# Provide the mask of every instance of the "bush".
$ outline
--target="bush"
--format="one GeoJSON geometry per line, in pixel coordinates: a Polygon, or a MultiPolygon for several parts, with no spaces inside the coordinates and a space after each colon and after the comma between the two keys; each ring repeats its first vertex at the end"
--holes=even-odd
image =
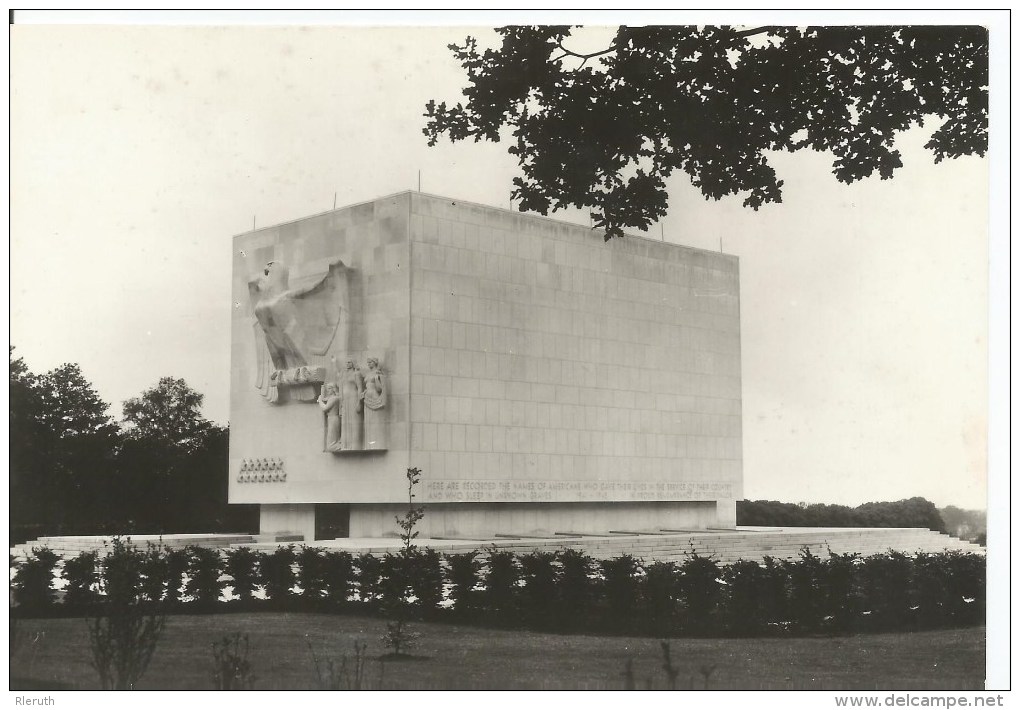
{"type": "Polygon", "coordinates": [[[912,587],[911,606],[916,607],[915,622],[919,628],[926,629],[935,628],[946,625],[951,617],[954,604],[950,590],[952,568],[947,554],[918,553],[913,560],[914,577],[912,587]]]}
{"type": "Polygon", "coordinates": [[[828,621],[829,629],[838,632],[847,632],[857,628],[860,617],[860,597],[857,578],[858,562],[861,556],[856,553],[835,554],[830,551],[829,558],[825,564],[823,589],[825,596],[824,619],[828,621]]]}
{"type": "Polygon", "coordinates": [[[949,606],[954,622],[958,624],[969,625],[985,623],[986,609],[985,603],[986,587],[986,567],[985,560],[982,556],[957,552],[946,552],[948,567],[948,588],[949,606]]]}
{"type": "Polygon", "coordinates": [[[248,658],[250,644],[248,634],[235,633],[224,637],[220,641],[212,643],[213,659],[213,682],[216,690],[252,690],[254,685],[254,677],[251,664],[248,658]]]}
{"type": "Polygon", "coordinates": [[[823,623],[825,592],[822,585],[825,573],[823,561],[806,547],[801,550],[800,559],[784,562],[790,581],[789,609],[791,613],[791,621],[800,632],[815,632],[821,629],[823,623]]]}
{"type": "Polygon", "coordinates": [[[641,585],[641,600],[642,604],[644,632],[662,636],[672,635],[676,627],[677,619],[677,608],[680,591],[680,576],[676,563],[667,561],[655,561],[645,566],[645,575],[641,585]]]}
{"type": "Polygon", "coordinates": [[[380,560],[378,590],[378,605],[389,614],[406,604],[406,600],[409,593],[410,581],[414,559],[413,555],[401,551],[396,554],[386,553],[380,560]]]}
{"type": "Polygon", "coordinates": [[[575,549],[565,549],[555,555],[560,567],[557,583],[560,591],[556,598],[559,604],[559,619],[568,627],[583,626],[591,617],[598,592],[596,583],[592,578],[595,568],[594,560],[589,556],[575,549]]]}
{"type": "Polygon", "coordinates": [[[489,550],[484,576],[485,586],[481,595],[482,604],[495,618],[507,621],[516,617],[517,611],[519,571],[514,553],[508,550],[500,550],[494,547],[489,550]]]}
{"type": "Polygon", "coordinates": [[[460,613],[472,610],[476,604],[476,595],[475,588],[480,580],[481,562],[477,559],[478,551],[466,553],[445,555],[449,571],[450,596],[454,603],[454,610],[460,613]]]}
{"type": "Polygon", "coordinates": [[[865,558],[858,573],[858,585],[861,596],[861,627],[866,630],[896,630],[905,628],[911,622],[910,601],[913,563],[911,558],[899,552],[890,552],[886,554],[877,554],[865,558]]]}
{"type": "Polygon", "coordinates": [[[223,560],[218,550],[197,546],[190,546],[186,548],[188,556],[188,578],[185,588],[186,593],[193,597],[196,604],[203,606],[211,606],[218,602],[225,588],[225,583],[220,579],[223,571],[223,560]]]}
{"type": "Polygon", "coordinates": [[[726,584],[725,617],[724,624],[731,634],[752,636],[762,634],[767,630],[770,619],[768,613],[768,596],[762,592],[767,588],[767,575],[765,566],[755,561],[740,560],[723,568],[722,577],[726,584]]]}
{"type": "Polygon", "coordinates": [[[365,604],[374,605],[379,595],[379,588],[382,571],[382,564],[381,559],[370,553],[364,553],[357,558],[357,565],[358,571],[357,578],[359,599],[365,604]]]}
{"type": "Polygon", "coordinates": [[[258,566],[259,556],[255,551],[246,547],[239,547],[226,550],[226,561],[225,565],[226,573],[232,578],[232,589],[233,595],[243,602],[249,602],[258,586],[259,576],[259,570],[258,566]]]}
{"type": "Polygon", "coordinates": [[[556,615],[555,601],[557,592],[557,576],[554,564],[556,556],[553,552],[533,551],[520,557],[522,577],[525,583],[521,599],[521,607],[525,620],[530,623],[545,627],[556,615]]]}
{"type": "Polygon", "coordinates": [[[364,677],[366,663],[368,659],[366,643],[355,641],[353,645],[353,655],[342,654],[339,658],[328,656],[320,659],[309,641],[309,648],[315,668],[317,685],[319,690],[358,690],[367,689],[364,677]]]}
{"type": "Polygon", "coordinates": [[[188,571],[190,564],[190,552],[185,549],[167,549],[165,553],[167,582],[164,603],[170,605],[180,603],[184,582],[184,578],[188,571]]]}
{"type": "Polygon", "coordinates": [[[100,564],[100,589],[104,600],[97,608],[100,613],[86,619],[92,665],[99,675],[101,687],[105,690],[117,690],[132,689],[146,670],[165,626],[166,617],[157,604],[144,602],[143,581],[143,554],[115,536],[112,551],[103,558],[100,564]]]}
{"type": "Polygon", "coordinates": [[[168,578],[168,565],[165,553],[162,549],[150,545],[145,552],[140,553],[140,570],[142,578],[141,587],[143,599],[155,603],[161,602],[165,596],[168,578]]]}
{"type": "Polygon", "coordinates": [[[634,614],[639,602],[640,575],[641,569],[637,559],[627,553],[612,559],[602,560],[598,563],[602,573],[604,591],[609,613],[608,622],[612,627],[623,628],[630,626],[634,618],[634,614]]]}
{"type": "Polygon", "coordinates": [[[84,607],[92,604],[98,599],[98,585],[99,581],[97,552],[82,552],[75,557],[65,561],[63,572],[63,576],[67,583],[65,590],[64,604],[71,607],[84,607]]]}
{"type": "Polygon", "coordinates": [[[767,555],[762,562],[763,581],[760,595],[763,615],[767,625],[776,630],[788,630],[791,624],[790,601],[790,582],[789,571],[784,561],[767,555]]]}
{"type": "Polygon", "coordinates": [[[350,553],[342,551],[328,551],[324,554],[323,563],[323,586],[326,597],[332,604],[339,606],[346,605],[354,589],[354,560],[350,553]]]}
{"type": "Polygon", "coordinates": [[[444,573],[442,563],[442,556],[434,550],[429,548],[417,548],[412,550],[411,565],[410,588],[417,600],[417,605],[425,612],[435,611],[443,600],[444,573]]]}
{"type": "Polygon", "coordinates": [[[717,625],[718,609],[721,597],[720,572],[718,562],[711,557],[700,556],[692,551],[679,567],[679,599],[683,614],[683,629],[692,634],[707,634],[715,630],[717,625]]]}
{"type": "Polygon", "coordinates": [[[33,548],[30,556],[18,567],[14,581],[16,602],[23,611],[31,613],[43,611],[53,606],[55,599],[55,592],[53,585],[55,570],[59,557],[47,547],[33,548]]]}
{"type": "Polygon", "coordinates": [[[302,589],[304,598],[309,599],[322,599],[325,590],[324,569],[325,558],[321,549],[307,546],[303,546],[297,554],[298,572],[297,578],[298,584],[302,589]]]}
{"type": "Polygon", "coordinates": [[[296,579],[293,567],[296,558],[293,546],[288,545],[279,547],[271,553],[261,553],[259,561],[260,577],[268,599],[276,601],[285,601],[291,593],[296,579]]]}

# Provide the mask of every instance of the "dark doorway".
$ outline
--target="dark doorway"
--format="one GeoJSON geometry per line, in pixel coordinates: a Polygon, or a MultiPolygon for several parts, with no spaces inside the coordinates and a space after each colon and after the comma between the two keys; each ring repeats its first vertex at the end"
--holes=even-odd
{"type": "Polygon", "coordinates": [[[350,513],[350,506],[346,504],[315,504],[315,540],[326,540],[349,537],[350,513]]]}

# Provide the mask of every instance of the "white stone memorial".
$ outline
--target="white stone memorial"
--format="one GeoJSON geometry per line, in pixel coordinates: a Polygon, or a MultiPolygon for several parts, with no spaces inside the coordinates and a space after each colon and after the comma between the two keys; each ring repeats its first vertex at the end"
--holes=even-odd
{"type": "Polygon", "coordinates": [[[601,235],[579,225],[413,192],[404,193],[239,235],[234,238],[229,501],[260,505],[262,533],[299,533],[309,540],[346,533],[356,538],[397,534],[395,516],[407,511],[406,468],[419,467],[423,473],[417,499],[428,511],[419,528],[423,536],[456,537],[734,527],[736,501],[742,494],[740,329],[738,263],[734,256],[633,236],[604,242],[601,235]]]}

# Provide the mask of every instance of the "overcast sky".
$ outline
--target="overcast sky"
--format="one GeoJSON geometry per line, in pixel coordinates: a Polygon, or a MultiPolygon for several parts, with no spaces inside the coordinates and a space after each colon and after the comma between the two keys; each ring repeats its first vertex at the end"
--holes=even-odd
{"type": "MultiPolygon", "coordinates": [[[[167,375],[182,377],[206,396],[204,415],[226,424],[228,411],[231,236],[242,231],[320,212],[341,206],[417,187],[419,169],[423,192],[507,207],[515,165],[502,145],[465,143],[429,149],[422,133],[424,104],[431,98],[456,100],[465,79],[446,46],[471,34],[491,39],[491,31],[465,29],[68,27],[15,25],[11,30],[11,341],[35,372],[76,361],[118,418],[121,403],[167,375]]],[[[742,197],[708,203],[681,177],[671,185],[670,215],[650,233],[678,243],[730,252],[740,256],[746,497],[851,504],[921,495],[943,505],[984,508],[987,428],[988,160],[968,157],[935,165],[922,147],[933,125],[904,134],[899,145],[906,164],[890,182],[875,178],[847,187],[831,177],[831,156],[809,152],[771,158],[784,183],[785,202],[755,212],[741,207],[742,197]]],[[[579,212],[561,217],[584,223],[579,212]]]]}

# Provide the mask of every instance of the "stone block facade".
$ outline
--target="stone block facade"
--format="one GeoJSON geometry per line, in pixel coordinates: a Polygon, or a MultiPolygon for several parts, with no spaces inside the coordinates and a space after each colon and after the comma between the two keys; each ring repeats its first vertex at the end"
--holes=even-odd
{"type": "Polygon", "coordinates": [[[736,257],[632,236],[607,242],[582,226],[444,198],[409,192],[235,237],[230,502],[263,504],[264,528],[295,528],[313,537],[315,504],[349,504],[351,536],[376,536],[395,532],[394,516],[406,510],[406,469],[414,465],[424,472],[416,499],[427,506],[422,534],[452,536],[733,526],[736,500],[742,493],[740,341],[738,264],[736,257]],[[256,388],[258,322],[252,316],[250,281],[268,261],[288,264],[291,287],[318,283],[339,259],[349,274],[349,332],[326,353],[307,362],[335,373],[331,357],[363,363],[378,356],[388,384],[386,451],[330,453],[323,450],[323,411],[312,401],[267,402],[256,388]],[[237,473],[245,462],[264,458],[282,462],[287,480],[239,483],[237,473]]]}

